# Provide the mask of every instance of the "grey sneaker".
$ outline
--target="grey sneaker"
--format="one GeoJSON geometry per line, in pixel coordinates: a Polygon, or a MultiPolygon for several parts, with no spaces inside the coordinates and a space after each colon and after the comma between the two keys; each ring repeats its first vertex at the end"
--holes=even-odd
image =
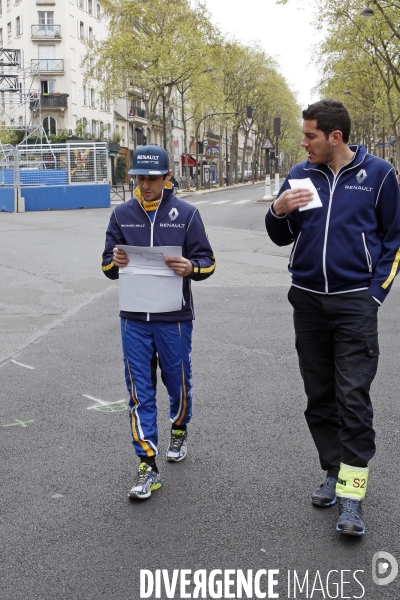
{"type": "Polygon", "coordinates": [[[312,496],[312,503],[317,506],[324,507],[329,507],[333,505],[337,502],[337,498],[335,489],[336,487],[337,479],[331,477],[327,477],[323,483],[315,490],[312,496]]]}
{"type": "Polygon", "coordinates": [[[342,497],[339,500],[339,517],[336,526],[336,531],[347,535],[362,536],[365,532],[365,525],[362,514],[361,501],[355,500],[350,498],[342,497]]]}
{"type": "Polygon", "coordinates": [[[139,467],[137,478],[135,484],[129,492],[129,498],[134,499],[144,500],[150,497],[152,492],[162,487],[163,483],[159,473],[152,470],[151,466],[147,465],[146,463],[142,462],[139,467]]]}
{"type": "Polygon", "coordinates": [[[166,452],[166,460],[170,462],[178,462],[182,460],[186,457],[187,453],[187,430],[171,429],[171,435],[170,444],[166,452]]]}

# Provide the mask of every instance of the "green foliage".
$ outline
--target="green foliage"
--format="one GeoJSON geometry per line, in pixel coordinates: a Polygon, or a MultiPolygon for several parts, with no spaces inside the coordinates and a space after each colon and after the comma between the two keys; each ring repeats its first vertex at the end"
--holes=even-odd
{"type": "Polygon", "coordinates": [[[121,156],[118,156],[116,162],[115,175],[115,179],[117,184],[122,183],[124,183],[126,179],[126,172],[127,162],[125,157],[121,156]]]}
{"type": "Polygon", "coordinates": [[[52,133],[49,137],[50,141],[54,143],[62,143],[66,142],[67,139],[69,134],[67,129],[60,129],[56,135],[52,133]]]}
{"type": "MultiPolygon", "coordinates": [[[[7,127],[0,130],[0,143],[5,144],[11,144],[15,146],[21,142],[25,136],[25,131],[23,130],[15,129],[11,127],[7,127]]],[[[6,124],[2,121],[1,125],[3,126],[6,124]]]]}
{"type": "MultiPolygon", "coordinates": [[[[228,128],[233,140],[230,152],[237,170],[245,171],[245,164],[238,165],[238,136],[244,134],[247,141],[251,130],[258,132],[255,153],[260,154],[259,165],[262,161],[260,148],[268,128],[272,129],[274,115],[282,118],[281,149],[293,152],[293,147],[300,143],[300,109],[284,78],[279,74],[276,63],[257,45],[245,45],[235,40],[225,38],[211,22],[210,16],[204,3],[190,0],[151,0],[103,0],[102,5],[108,20],[108,38],[88,43],[83,65],[87,80],[93,78],[93,64],[101,65],[99,72],[100,82],[97,90],[103,98],[126,97],[128,88],[128,97],[132,102],[139,97],[145,103],[148,123],[147,142],[151,144],[153,135],[162,133],[162,97],[164,101],[165,113],[166,147],[172,154],[172,119],[178,117],[184,127],[184,151],[189,152],[187,125],[195,132],[200,122],[199,135],[201,140],[208,128],[221,135],[228,128]],[[245,117],[245,109],[249,104],[258,110],[249,122],[245,117]],[[228,115],[217,115],[209,120],[203,117],[216,113],[239,113],[228,115]]],[[[79,134],[84,137],[86,133],[81,126],[79,134]]]]}

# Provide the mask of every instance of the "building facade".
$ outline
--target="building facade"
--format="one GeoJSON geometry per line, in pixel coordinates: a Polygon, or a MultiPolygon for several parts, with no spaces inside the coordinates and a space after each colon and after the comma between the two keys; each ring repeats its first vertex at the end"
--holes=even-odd
{"type": "Polygon", "coordinates": [[[0,91],[0,113],[2,125],[30,130],[41,125],[48,136],[66,129],[69,135],[87,133],[96,138],[106,138],[111,136],[114,128],[114,108],[99,96],[96,90],[96,66],[90,69],[90,78],[85,80],[81,62],[86,50],[86,41],[104,37],[107,32],[102,16],[101,4],[95,0],[0,0],[0,44],[2,51],[1,71],[3,75],[0,91]]]}

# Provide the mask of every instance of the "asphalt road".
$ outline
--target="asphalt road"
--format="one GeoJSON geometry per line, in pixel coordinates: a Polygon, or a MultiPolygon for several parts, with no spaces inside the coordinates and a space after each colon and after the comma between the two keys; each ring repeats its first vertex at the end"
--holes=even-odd
{"type": "MultiPolygon", "coordinates": [[[[396,469],[399,446],[398,372],[400,363],[399,309],[400,291],[397,285],[380,310],[380,369],[373,385],[378,452],[371,465],[370,486],[365,504],[367,532],[363,539],[341,537],[334,530],[337,508],[317,510],[310,504],[310,495],[323,476],[303,417],[304,397],[295,353],[290,307],[286,298],[290,280],[286,270],[289,248],[277,248],[268,240],[263,223],[266,206],[256,202],[263,196],[263,186],[247,186],[191,197],[201,212],[218,261],[215,276],[194,286],[196,316],[193,353],[194,381],[194,417],[189,430],[189,455],[183,463],[169,464],[159,457],[164,486],[145,503],[130,503],[126,497],[138,465],[131,449],[119,336],[117,285],[107,280],[100,271],[100,258],[110,209],[13,215],[0,214],[1,331],[0,454],[2,460],[0,598],[6,600],[135,600],[140,599],[140,570],[169,570],[191,570],[191,574],[178,573],[178,587],[173,595],[167,594],[164,583],[152,598],[186,598],[181,578],[192,579],[196,570],[236,570],[258,574],[265,597],[294,598],[365,598],[369,600],[395,600],[400,597],[399,576],[387,586],[377,586],[372,579],[372,562],[375,552],[387,551],[400,561],[398,522],[399,480],[396,469]],[[263,569],[270,573],[270,592],[263,569]]],[[[168,442],[167,397],[159,382],[159,422],[161,450],[168,442]]],[[[236,574],[227,574],[228,582],[219,595],[217,583],[198,598],[236,598],[236,574]]],[[[255,586],[244,597],[262,597],[255,586]]]]}

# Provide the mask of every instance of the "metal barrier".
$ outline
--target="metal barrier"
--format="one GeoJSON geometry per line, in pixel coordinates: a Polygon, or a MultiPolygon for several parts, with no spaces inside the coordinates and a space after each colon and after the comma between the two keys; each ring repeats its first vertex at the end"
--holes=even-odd
{"type": "Polygon", "coordinates": [[[125,203],[125,186],[123,185],[112,185],[110,189],[110,194],[111,202],[121,200],[125,203]]]}
{"type": "Polygon", "coordinates": [[[24,145],[19,145],[16,149],[21,186],[90,184],[97,183],[105,183],[109,181],[107,159],[108,161],[107,142],[80,142],[79,143],[24,145]]]}
{"type": "Polygon", "coordinates": [[[15,175],[16,171],[16,155],[17,157],[16,149],[10,144],[0,144],[0,187],[13,187],[18,179],[15,175]]]}

